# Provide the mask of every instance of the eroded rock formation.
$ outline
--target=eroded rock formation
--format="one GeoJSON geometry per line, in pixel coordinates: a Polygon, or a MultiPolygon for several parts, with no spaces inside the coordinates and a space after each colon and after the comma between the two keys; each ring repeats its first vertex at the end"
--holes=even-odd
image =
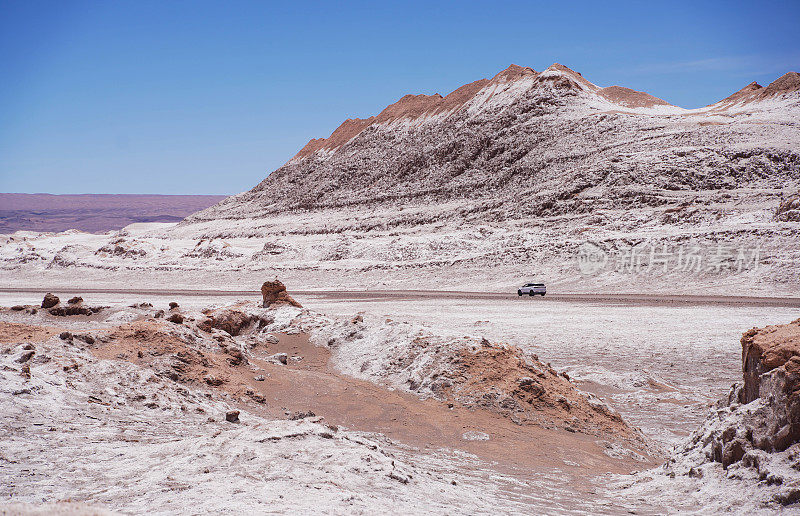
{"type": "MultiPolygon", "coordinates": [[[[695,488],[684,479],[702,479],[704,485],[714,482],[737,482],[733,486],[761,508],[795,506],[800,500],[800,435],[798,428],[800,417],[800,318],[789,324],[750,329],[742,335],[743,382],[734,384],[727,398],[721,400],[712,407],[705,422],[691,437],[664,465],[661,471],[668,479],[688,488],[695,488]]],[[[663,476],[657,475],[643,482],[660,491],[664,487],[663,476]]]]}
{"type": "Polygon", "coordinates": [[[738,395],[740,403],[749,403],[759,399],[765,407],[763,413],[764,421],[753,421],[752,444],[758,448],[768,451],[782,451],[792,444],[800,440],[800,319],[786,325],[770,326],[760,329],[754,328],[745,333],[741,339],[744,383],[738,395]]]}
{"type": "Polygon", "coordinates": [[[263,300],[263,307],[277,306],[282,305],[288,305],[298,307],[302,306],[287,294],[285,285],[277,279],[273,281],[267,281],[262,285],[261,289],[263,300]]]}
{"type": "Polygon", "coordinates": [[[47,293],[44,297],[41,304],[41,308],[48,309],[58,305],[60,301],[59,298],[51,293],[47,293]]]}
{"type": "Polygon", "coordinates": [[[214,329],[218,329],[226,332],[232,336],[238,336],[246,329],[255,323],[260,328],[273,321],[263,315],[259,315],[234,307],[229,308],[209,309],[202,311],[207,318],[197,323],[198,328],[209,333],[214,329]]]}

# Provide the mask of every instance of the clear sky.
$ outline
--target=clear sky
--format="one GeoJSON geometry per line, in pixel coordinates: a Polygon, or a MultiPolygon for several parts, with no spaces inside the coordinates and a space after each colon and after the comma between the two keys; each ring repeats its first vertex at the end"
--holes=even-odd
{"type": "Polygon", "coordinates": [[[800,1],[767,2],[606,2],[601,1],[489,2],[336,2],[72,1],[0,0],[0,191],[63,193],[179,193],[230,194],[249,189],[295,154],[312,137],[326,137],[346,118],[371,116],[406,93],[446,93],[467,82],[491,76],[513,63],[542,70],[555,61],[571,67],[601,87],[617,84],[648,92],[685,108],[713,103],[757,79],[763,86],[788,71],[800,71],[800,1]]]}

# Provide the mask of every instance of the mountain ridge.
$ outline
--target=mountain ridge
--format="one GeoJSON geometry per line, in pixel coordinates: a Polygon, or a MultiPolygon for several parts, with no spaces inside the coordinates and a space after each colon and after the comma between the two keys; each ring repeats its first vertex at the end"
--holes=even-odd
{"type": "MultiPolygon", "coordinates": [[[[601,88],[584,78],[581,73],[559,63],[554,63],[542,72],[537,72],[533,68],[512,64],[489,79],[484,78],[464,85],[443,96],[437,92],[432,95],[420,94],[407,94],[385,108],[379,114],[363,119],[347,119],[326,138],[311,139],[291,160],[300,159],[321,150],[333,151],[373,124],[390,123],[404,118],[415,119],[422,116],[455,111],[474,98],[480,90],[487,86],[518,81],[526,78],[548,80],[567,79],[560,85],[570,87],[570,81],[581,90],[595,93],[605,99],[624,108],[651,108],[657,106],[677,107],[662,99],[647,93],[616,85],[601,88]]],[[[800,76],[795,72],[788,72],[765,87],[754,82],[720,101],[692,111],[696,111],[721,106],[729,106],[738,103],[748,103],[773,97],[778,94],[800,90],[800,76]]]]}

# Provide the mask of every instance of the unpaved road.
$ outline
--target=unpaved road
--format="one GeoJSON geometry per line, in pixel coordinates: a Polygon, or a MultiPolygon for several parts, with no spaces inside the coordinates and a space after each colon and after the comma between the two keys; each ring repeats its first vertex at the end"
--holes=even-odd
{"type": "MultiPolygon", "coordinates": [[[[518,299],[522,302],[541,302],[558,301],[660,306],[715,305],[739,306],[780,307],[800,307],[800,297],[765,297],[674,295],[623,293],[593,294],[579,293],[549,293],[546,297],[536,296],[517,296],[515,292],[482,292],[415,290],[372,290],[368,291],[300,290],[290,290],[291,295],[306,297],[311,296],[328,299],[362,301],[368,300],[461,299],[507,300],[518,299]]],[[[112,294],[146,296],[189,296],[212,297],[260,297],[260,290],[173,290],[151,289],[106,289],[71,287],[58,289],[58,293],[101,294],[112,294]]],[[[45,289],[6,287],[0,287],[0,293],[45,294],[45,289]]]]}

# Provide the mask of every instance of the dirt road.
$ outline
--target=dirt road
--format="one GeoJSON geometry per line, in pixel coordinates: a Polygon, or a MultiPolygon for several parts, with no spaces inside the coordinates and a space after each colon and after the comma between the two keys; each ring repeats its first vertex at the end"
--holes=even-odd
{"type": "MultiPolygon", "coordinates": [[[[371,300],[456,299],[471,299],[502,300],[517,299],[521,302],[557,302],[562,301],[573,302],[602,303],[621,305],[676,306],[709,305],[779,307],[800,307],[800,297],[761,297],[727,296],[673,295],[625,293],[590,294],[584,293],[548,293],[546,297],[517,296],[516,292],[479,292],[457,291],[407,290],[336,291],[332,290],[293,290],[289,292],[292,296],[329,299],[362,301],[371,300]]],[[[182,290],[138,289],[106,289],[72,287],[58,289],[58,293],[139,295],[144,296],[189,296],[212,297],[260,297],[260,292],[255,290],[182,290]]],[[[0,293],[11,293],[44,294],[46,290],[30,288],[1,287],[0,293]]]]}

